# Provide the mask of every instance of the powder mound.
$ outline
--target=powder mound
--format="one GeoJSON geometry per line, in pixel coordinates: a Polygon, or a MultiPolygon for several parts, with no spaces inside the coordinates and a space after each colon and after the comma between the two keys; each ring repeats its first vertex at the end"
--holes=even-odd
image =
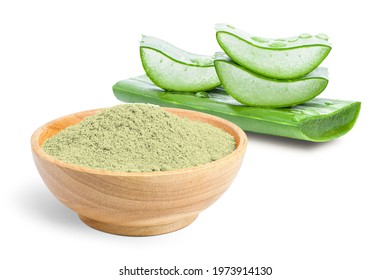
{"type": "Polygon", "coordinates": [[[193,167],[211,162],[224,157],[234,151],[236,145],[234,137],[220,129],[208,124],[179,117],[163,110],[157,106],[149,104],[136,104],[120,105],[105,109],[94,115],[86,118],[76,125],[64,129],[46,141],[42,147],[46,153],[62,161],[90,168],[112,171],[137,172],[162,171],[193,167]]]}

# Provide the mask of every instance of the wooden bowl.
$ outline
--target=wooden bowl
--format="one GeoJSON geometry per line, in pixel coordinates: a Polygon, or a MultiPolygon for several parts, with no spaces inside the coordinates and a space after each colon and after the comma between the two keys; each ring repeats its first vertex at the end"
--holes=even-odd
{"type": "Polygon", "coordinates": [[[53,194],[64,204],[75,211],[83,222],[95,229],[114,234],[136,236],[156,235],[171,232],[182,228],[192,223],[201,211],[205,209],[218,199],[227,189],[232,182],[238,171],[242,162],[247,143],[247,138],[245,134],[239,127],[228,121],[211,115],[187,110],[168,108],[162,108],[167,111],[183,117],[204,122],[220,128],[233,135],[236,141],[236,149],[229,155],[219,160],[196,167],[170,171],[148,172],[111,172],[82,167],[60,161],[45,153],[41,147],[45,140],[67,127],[78,123],[86,117],[94,114],[100,110],[85,111],[66,116],[52,121],[36,130],[32,136],[31,142],[34,160],[37,168],[43,180],[53,194]]]}

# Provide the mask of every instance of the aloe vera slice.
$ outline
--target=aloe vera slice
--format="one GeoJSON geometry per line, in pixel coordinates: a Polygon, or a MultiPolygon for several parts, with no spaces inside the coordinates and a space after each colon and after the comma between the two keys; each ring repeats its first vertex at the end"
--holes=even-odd
{"type": "Polygon", "coordinates": [[[250,106],[275,107],[288,107],[300,104],[312,99],[321,93],[326,87],[328,83],[327,75],[328,73],[326,68],[318,68],[304,77],[291,80],[277,80],[265,77],[254,73],[232,62],[224,60],[216,60],[214,63],[220,80],[226,91],[235,99],[241,103],[250,106]]]}
{"type": "Polygon", "coordinates": [[[167,90],[174,91],[203,91],[212,89],[221,84],[215,70],[212,56],[199,55],[186,52],[160,39],[149,36],[143,36],[140,45],[140,53],[142,64],[147,75],[156,85],[167,90]]]}
{"type": "Polygon", "coordinates": [[[305,33],[295,37],[272,39],[253,36],[243,31],[226,24],[218,24],[216,27],[216,35],[218,43],[225,52],[233,61],[250,70],[258,74],[272,78],[279,79],[293,79],[305,76],[319,66],[331,51],[331,47],[325,34],[318,34],[314,36],[305,33]]]}
{"type": "Polygon", "coordinates": [[[150,103],[166,107],[171,107],[187,109],[204,112],[224,118],[238,125],[244,130],[259,133],[275,135],[286,137],[318,142],[328,141],[343,135],[349,131],[353,126],[358,117],[360,109],[360,102],[335,100],[316,98],[303,104],[289,108],[274,108],[248,107],[241,104],[230,96],[220,87],[208,92],[208,98],[201,97],[197,97],[195,93],[190,93],[186,92],[180,93],[176,92],[174,93],[165,91],[155,85],[144,75],[142,76],[120,81],[113,86],[113,92],[118,99],[125,102],[133,102],[150,103]]]}

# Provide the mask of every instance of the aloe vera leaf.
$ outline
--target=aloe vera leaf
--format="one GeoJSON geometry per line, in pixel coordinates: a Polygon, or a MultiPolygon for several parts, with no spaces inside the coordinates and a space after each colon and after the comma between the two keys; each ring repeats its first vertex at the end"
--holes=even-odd
{"type": "Polygon", "coordinates": [[[144,36],[141,41],[140,46],[140,53],[142,64],[147,75],[156,85],[167,90],[174,91],[205,91],[217,87],[220,83],[215,70],[212,56],[199,55],[186,52],[160,39],[149,36],[144,36]]]}
{"type": "Polygon", "coordinates": [[[307,34],[302,34],[296,37],[273,39],[253,36],[243,31],[226,24],[218,24],[216,27],[216,35],[218,43],[228,56],[236,63],[258,74],[272,78],[279,79],[294,79],[305,76],[319,66],[331,51],[331,47],[325,34],[318,34],[314,36],[307,34]]]}
{"type": "Polygon", "coordinates": [[[328,83],[327,77],[328,73],[326,68],[317,68],[312,72],[301,78],[289,80],[277,80],[265,77],[254,73],[232,62],[224,60],[216,60],[214,62],[218,76],[225,90],[235,99],[241,103],[249,106],[276,107],[288,107],[300,104],[312,99],[321,93],[326,87],[328,83]]]}
{"type": "Polygon", "coordinates": [[[289,108],[272,108],[248,107],[241,104],[226,93],[222,87],[209,91],[209,98],[203,98],[197,97],[195,93],[181,92],[167,92],[153,84],[145,75],[138,77],[120,81],[113,86],[113,92],[118,99],[125,102],[144,103],[149,103],[159,105],[165,107],[172,107],[193,110],[207,113],[224,118],[238,125],[244,130],[259,133],[275,135],[317,142],[321,142],[328,141],[343,135],[349,131],[353,126],[358,117],[361,103],[359,102],[335,100],[316,98],[306,103],[289,108]]]}

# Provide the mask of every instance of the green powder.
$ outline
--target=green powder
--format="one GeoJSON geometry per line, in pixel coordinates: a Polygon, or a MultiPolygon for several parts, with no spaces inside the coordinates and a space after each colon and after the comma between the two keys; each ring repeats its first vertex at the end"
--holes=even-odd
{"type": "Polygon", "coordinates": [[[160,171],[172,170],[197,166],[217,160],[231,153],[235,148],[235,141],[233,136],[220,129],[208,124],[179,117],[163,110],[158,106],[147,104],[125,104],[106,109],[92,116],[86,118],[76,125],[66,128],[47,140],[42,147],[46,153],[62,161],[90,168],[114,171],[137,172],[160,171]]]}

